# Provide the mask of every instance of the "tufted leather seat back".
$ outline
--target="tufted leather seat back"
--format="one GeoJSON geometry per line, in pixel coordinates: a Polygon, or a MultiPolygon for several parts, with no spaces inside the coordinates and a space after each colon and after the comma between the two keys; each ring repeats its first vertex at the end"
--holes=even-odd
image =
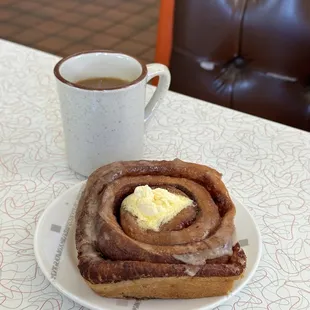
{"type": "Polygon", "coordinates": [[[172,76],[172,90],[235,109],[306,130],[310,130],[310,0],[175,0],[173,43],[170,64],[172,76]]]}

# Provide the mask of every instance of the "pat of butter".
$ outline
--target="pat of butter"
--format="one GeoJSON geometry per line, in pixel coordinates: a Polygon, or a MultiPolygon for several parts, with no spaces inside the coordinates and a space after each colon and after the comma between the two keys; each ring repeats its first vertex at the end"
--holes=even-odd
{"type": "Polygon", "coordinates": [[[129,212],[137,218],[137,222],[140,227],[144,229],[148,229],[156,231],[159,231],[160,226],[168,222],[172,219],[185,208],[191,205],[193,201],[187,197],[171,193],[167,190],[159,188],[152,189],[147,185],[143,186],[139,186],[135,188],[134,193],[126,197],[123,201],[121,207],[125,210],[129,212]]]}

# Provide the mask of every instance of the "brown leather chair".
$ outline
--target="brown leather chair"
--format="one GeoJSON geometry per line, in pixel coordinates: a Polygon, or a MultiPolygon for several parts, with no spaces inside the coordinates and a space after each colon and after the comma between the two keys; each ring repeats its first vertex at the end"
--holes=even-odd
{"type": "Polygon", "coordinates": [[[172,90],[221,105],[309,131],[310,125],[310,0],[174,0],[173,40],[169,66],[172,74],[172,90]]]}

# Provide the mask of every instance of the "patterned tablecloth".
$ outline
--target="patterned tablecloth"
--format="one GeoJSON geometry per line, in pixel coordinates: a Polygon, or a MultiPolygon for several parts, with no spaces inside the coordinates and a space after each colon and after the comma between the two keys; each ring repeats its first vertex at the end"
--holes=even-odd
{"type": "MultiPolygon", "coordinates": [[[[263,255],[258,269],[253,279],[240,293],[218,308],[222,310],[243,309],[310,309],[310,134],[305,132],[244,114],[181,95],[170,92],[155,114],[148,126],[145,141],[145,159],[171,159],[176,158],[211,165],[223,173],[225,182],[233,195],[247,206],[259,225],[263,239],[263,255]]],[[[47,205],[60,194],[83,179],[68,169],[65,157],[60,115],[52,69],[59,58],[5,41],[0,42],[0,309],[82,309],[82,307],[62,295],[45,279],[36,262],[33,250],[33,236],[38,219],[47,205]]],[[[147,93],[154,91],[150,86],[147,93]]]]}

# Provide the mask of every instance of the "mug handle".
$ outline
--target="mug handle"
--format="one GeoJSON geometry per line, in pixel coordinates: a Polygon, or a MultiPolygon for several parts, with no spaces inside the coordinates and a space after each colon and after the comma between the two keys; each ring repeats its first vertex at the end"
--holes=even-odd
{"type": "Polygon", "coordinates": [[[145,115],[144,119],[145,123],[150,117],[157,106],[159,102],[166,94],[169,88],[171,78],[169,70],[165,65],[156,63],[151,63],[153,64],[147,64],[147,76],[146,81],[148,82],[152,79],[157,76],[159,77],[159,82],[157,87],[153,95],[150,100],[147,104],[145,108],[145,115]]]}

